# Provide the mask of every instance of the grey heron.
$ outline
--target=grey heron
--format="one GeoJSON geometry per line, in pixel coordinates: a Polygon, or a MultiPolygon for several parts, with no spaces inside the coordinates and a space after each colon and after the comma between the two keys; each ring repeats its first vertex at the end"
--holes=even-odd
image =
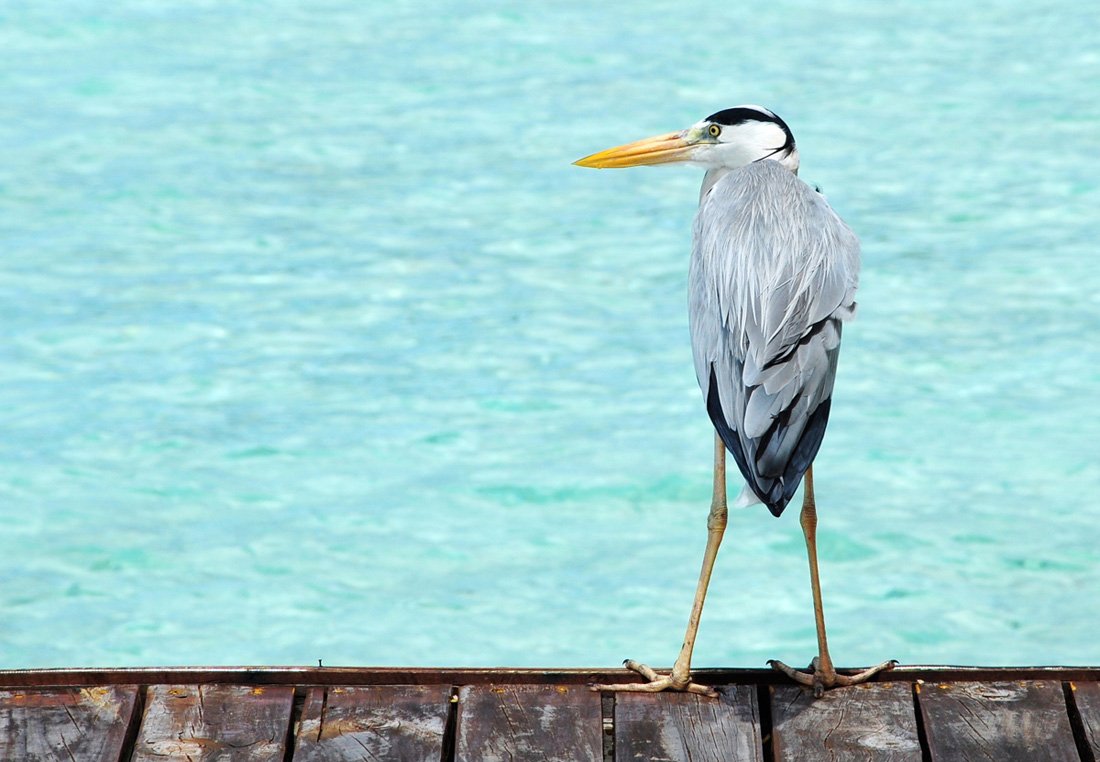
{"type": "Polygon", "coordinates": [[[818,572],[812,463],[822,442],[830,408],[843,322],[854,315],[860,256],[859,240],[817,191],[798,178],[799,156],[791,130],[783,120],[765,107],[746,105],[720,111],[683,130],[615,147],[578,160],[575,164],[596,169],[679,163],[706,169],[694,224],[689,280],[690,330],[696,373],[715,432],[713,494],[703,563],[683,645],[670,674],[664,675],[630,659],[624,663],[648,682],[592,686],[600,690],[648,692],[673,689],[714,696],[715,690],[691,681],[691,657],[712,568],[727,522],[725,452],[730,451],[746,483],[738,504],[763,503],[778,518],[802,482],[805,488],[800,520],[808,555],[819,653],[805,672],[771,660],[770,665],[820,695],[829,687],[857,684],[894,665],[892,660],[853,674],[837,674],[828,651],[818,572]]]}

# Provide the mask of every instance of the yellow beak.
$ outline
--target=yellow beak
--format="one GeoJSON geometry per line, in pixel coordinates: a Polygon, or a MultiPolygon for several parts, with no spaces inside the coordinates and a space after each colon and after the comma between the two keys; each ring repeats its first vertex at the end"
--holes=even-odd
{"type": "Polygon", "coordinates": [[[601,168],[619,168],[643,165],[650,165],[679,162],[689,160],[697,144],[684,138],[685,133],[675,132],[656,136],[608,149],[577,160],[574,164],[582,167],[601,168]]]}

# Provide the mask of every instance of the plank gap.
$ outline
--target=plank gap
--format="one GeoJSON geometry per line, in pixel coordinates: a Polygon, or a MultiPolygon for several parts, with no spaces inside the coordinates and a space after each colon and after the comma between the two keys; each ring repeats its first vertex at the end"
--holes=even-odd
{"type": "Polygon", "coordinates": [[[319,742],[323,739],[325,722],[329,719],[329,692],[333,686],[325,686],[321,692],[321,703],[319,719],[317,741],[319,742]]]}
{"type": "Polygon", "coordinates": [[[455,762],[456,758],[457,720],[459,701],[459,689],[457,685],[452,685],[449,692],[448,707],[445,721],[442,747],[441,752],[441,762],[455,762]]]}
{"type": "Polygon", "coordinates": [[[133,711],[129,719],[126,732],[120,753],[120,762],[129,762],[133,756],[145,710],[145,695],[148,686],[144,685],[135,686],[136,693],[133,711]]]}
{"type": "Polygon", "coordinates": [[[929,744],[925,727],[924,718],[920,706],[920,689],[921,681],[915,681],[912,685],[913,706],[916,725],[917,735],[921,750],[922,762],[932,762],[931,748],[929,744]]]}
{"type": "Polygon", "coordinates": [[[293,701],[290,716],[290,721],[287,730],[286,736],[283,762],[292,762],[295,752],[295,741],[305,702],[308,689],[302,686],[296,686],[294,692],[293,701]]]}
{"type": "Polygon", "coordinates": [[[615,692],[601,693],[601,714],[603,741],[603,762],[615,762],[615,729],[614,722],[615,692]]]}
{"type": "Polygon", "coordinates": [[[1076,700],[1075,687],[1072,682],[1067,681],[1062,684],[1067,710],[1075,743],[1082,762],[1097,762],[1086,732],[1083,720],[1076,700]]]}
{"type": "Polygon", "coordinates": [[[757,686],[758,718],[759,716],[762,759],[766,762],[774,762],[775,758],[772,735],[773,731],[772,718],[772,686],[761,684],[757,686]]]}

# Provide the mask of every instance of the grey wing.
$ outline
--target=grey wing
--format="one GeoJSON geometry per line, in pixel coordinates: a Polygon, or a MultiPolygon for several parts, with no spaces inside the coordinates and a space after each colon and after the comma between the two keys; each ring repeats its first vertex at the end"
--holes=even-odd
{"type": "Polygon", "coordinates": [[[690,280],[691,333],[696,372],[711,419],[753,492],[777,517],[791,498],[820,447],[828,418],[838,357],[842,322],[854,313],[859,264],[859,241],[820,195],[775,162],[765,161],[732,172],[715,184],[702,202],[696,220],[690,280]]]}

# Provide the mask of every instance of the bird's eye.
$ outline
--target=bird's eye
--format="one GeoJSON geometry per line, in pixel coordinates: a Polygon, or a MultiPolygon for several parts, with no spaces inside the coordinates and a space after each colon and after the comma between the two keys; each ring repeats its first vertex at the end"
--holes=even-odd
{"type": "Polygon", "coordinates": [[[720,126],[716,124],[709,125],[708,131],[711,136],[716,138],[720,135],[722,130],[720,126]]]}

